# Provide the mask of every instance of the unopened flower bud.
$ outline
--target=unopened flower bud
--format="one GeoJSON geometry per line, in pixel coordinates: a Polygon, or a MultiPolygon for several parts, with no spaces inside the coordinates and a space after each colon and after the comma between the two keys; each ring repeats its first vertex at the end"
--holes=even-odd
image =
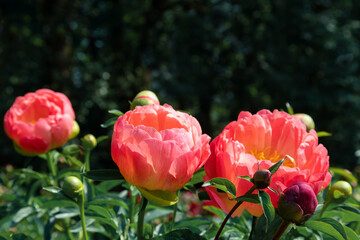
{"type": "Polygon", "coordinates": [[[69,176],[64,179],[63,187],[62,188],[65,194],[69,197],[73,199],[79,197],[82,193],[83,189],[83,185],[81,181],[81,180],[74,176],[69,176]]]}
{"type": "Polygon", "coordinates": [[[151,91],[147,90],[146,90],[139,92],[135,97],[131,103],[130,108],[130,110],[134,110],[136,106],[141,106],[155,104],[159,104],[159,101],[156,95],[156,94],[151,91]]]}
{"type": "Polygon", "coordinates": [[[341,181],[343,180],[339,181],[338,181],[332,186],[331,187],[329,191],[330,196],[334,197],[332,198],[341,202],[344,201],[352,195],[352,188],[350,184],[346,181],[341,181]]]}
{"type": "Polygon", "coordinates": [[[303,182],[299,182],[285,189],[283,193],[280,197],[278,201],[278,207],[277,209],[279,214],[284,220],[298,224],[299,224],[309,219],[314,212],[317,205],[318,204],[316,196],[312,188],[308,183],[303,182]]]}
{"type": "Polygon", "coordinates": [[[302,121],[300,122],[303,122],[306,127],[307,131],[310,131],[311,129],[315,129],[315,124],[311,116],[308,115],[303,113],[297,113],[299,114],[295,114],[293,115],[302,121]]]}
{"type": "Polygon", "coordinates": [[[77,122],[75,121],[73,121],[73,126],[71,134],[68,140],[75,138],[79,133],[80,132],[80,128],[77,122]]]}
{"type": "Polygon", "coordinates": [[[83,146],[85,150],[91,150],[96,147],[97,143],[97,141],[95,137],[91,134],[88,134],[84,136],[81,140],[82,146],[83,146]]]}
{"type": "Polygon", "coordinates": [[[254,173],[253,178],[252,180],[256,187],[256,188],[260,189],[264,189],[268,187],[270,185],[271,181],[272,175],[270,171],[266,169],[261,169],[259,170],[258,170],[254,173]]]}

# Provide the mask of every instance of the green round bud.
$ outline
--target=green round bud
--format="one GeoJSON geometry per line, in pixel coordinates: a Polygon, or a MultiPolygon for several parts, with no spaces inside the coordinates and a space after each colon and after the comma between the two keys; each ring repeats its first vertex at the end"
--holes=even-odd
{"type": "Polygon", "coordinates": [[[303,122],[306,127],[307,131],[310,131],[311,129],[315,129],[315,124],[311,116],[308,115],[303,113],[298,113],[293,115],[302,121],[300,122],[303,122]]]}
{"type": "Polygon", "coordinates": [[[349,198],[352,194],[352,188],[350,184],[346,181],[340,180],[341,181],[337,181],[333,186],[332,185],[329,191],[330,196],[334,199],[341,202],[344,201],[349,198]]]}
{"type": "Polygon", "coordinates": [[[97,143],[97,141],[95,137],[91,134],[88,134],[84,136],[81,140],[82,146],[83,146],[85,150],[91,150],[96,147],[97,143]]]}
{"type": "Polygon", "coordinates": [[[266,169],[260,169],[255,172],[252,180],[254,184],[257,188],[258,189],[264,189],[268,187],[271,183],[271,181],[272,175],[270,171],[266,169]]]}
{"type": "Polygon", "coordinates": [[[83,185],[80,179],[74,176],[69,176],[64,179],[64,180],[62,189],[67,196],[73,199],[79,197],[82,193],[83,189],[83,185]]]}
{"type": "Polygon", "coordinates": [[[134,110],[136,106],[141,106],[155,104],[159,104],[159,101],[156,95],[156,94],[151,91],[147,90],[146,90],[139,92],[135,97],[131,103],[130,108],[130,110],[134,110]]]}
{"type": "Polygon", "coordinates": [[[77,122],[75,121],[73,121],[73,126],[71,134],[68,140],[75,138],[79,133],[80,132],[80,128],[77,122]]]}

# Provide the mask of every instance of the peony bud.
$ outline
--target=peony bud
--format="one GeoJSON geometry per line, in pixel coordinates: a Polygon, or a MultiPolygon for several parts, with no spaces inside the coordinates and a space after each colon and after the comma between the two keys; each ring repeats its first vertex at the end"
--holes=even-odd
{"type": "Polygon", "coordinates": [[[141,106],[155,104],[159,105],[159,101],[156,95],[156,94],[151,91],[147,90],[144,90],[137,94],[131,103],[130,108],[130,110],[134,110],[136,106],[141,106]]]}
{"type": "Polygon", "coordinates": [[[253,178],[252,180],[256,187],[256,188],[260,189],[264,189],[268,187],[271,183],[271,177],[272,175],[270,171],[266,169],[261,169],[259,170],[258,170],[254,173],[253,178]]]}
{"type": "Polygon", "coordinates": [[[74,176],[69,176],[64,179],[63,187],[62,187],[65,194],[69,197],[73,199],[79,197],[82,193],[83,189],[83,185],[81,181],[81,180],[74,176]]]}
{"type": "Polygon", "coordinates": [[[278,201],[278,207],[277,209],[279,214],[284,220],[298,224],[299,224],[307,220],[313,214],[318,203],[314,192],[312,188],[308,183],[302,182],[298,182],[287,188],[284,191],[281,195],[278,201]]]}
{"type": "Polygon", "coordinates": [[[75,121],[73,121],[73,126],[71,134],[68,140],[75,138],[79,133],[80,132],[80,128],[77,122],[75,121]]]}
{"type": "Polygon", "coordinates": [[[338,181],[332,186],[331,187],[329,191],[330,197],[331,195],[333,199],[340,201],[344,201],[352,195],[352,188],[350,184],[348,182],[344,181],[340,180],[342,181],[338,181]]]}
{"type": "Polygon", "coordinates": [[[84,136],[81,140],[82,146],[83,146],[85,150],[91,150],[96,147],[97,143],[97,141],[95,137],[91,134],[88,134],[84,136]]]}
{"type": "Polygon", "coordinates": [[[311,116],[308,115],[303,113],[297,113],[299,114],[295,114],[293,115],[302,121],[305,125],[308,132],[312,129],[315,129],[315,124],[311,116]]]}

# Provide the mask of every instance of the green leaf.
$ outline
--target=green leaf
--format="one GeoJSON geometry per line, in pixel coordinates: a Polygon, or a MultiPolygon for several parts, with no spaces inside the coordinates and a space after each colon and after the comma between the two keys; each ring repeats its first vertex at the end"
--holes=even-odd
{"type": "Polygon", "coordinates": [[[212,221],[208,219],[198,218],[189,218],[184,220],[176,222],[174,227],[177,229],[179,229],[191,227],[198,227],[210,224],[212,221]]]}
{"type": "Polygon", "coordinates": [[[114,109],[110,110],[107,112],[116,116],[121,116],[125,114],[120,111],[121,110],[114,109]]]}
{"type": "Polygon", "coordinates": [[[186,185],[193,185],[203,182],[203,178],[205,175],[205,173],[204,168],[201,168],[201,169],[195,172],[190,180],[186,185]]]}
{"type": "Polygon", "coordinates": [[[319,218],[321,219],[312,220],[305,222],[305,226],[313,230],[315,230],[329,235],[333,237],[338,240],[348,240],[347,235],[343,225],[334,219],[330,218],[319,218]]]}
{"type": "Polygon", "coordinates": [[[344,228],[347,236],[349,240],[359,240],[359,235],[352,229],[344,225],[344,228]]]}
{"type": "Polygon", "coordinates": [[[248,202],[258,204],[260,204],[260,200],[258,194],[248,194],[235,198],[234,198],[230,200],[241,201],[248,202]]]}
{"type": "Polygon", "coordinates": [[[114,117],[112,118],[111,118],[104,123],[100,125],[102,128],[107,128],[114,125],[115,124],[117,119],[118,119],[118,117],[114,117]]]}
{"type": "Polygon", "coordinates": [[[280,160],[269,168],[268,170],[272,173],[270,174],[274,174],[280,167],[286,159],[286,157],[280,160]]]}
{"type": "Polygon", "coordinates": [[[63,195],[64,194],[62,189],[58,187],[52,186],[48,186],[50,187],[43,187],[44,190],[52,193],[57,194],[63,195]]]}
{"type": "Polygon", "coordinates": [[[209,211],[209,212],[214,214],[222,219],[223,219],[227,216],[226,215],[223,211],[223,210],[214,206],[203,206],[203,209],[207,211],[209,211]]]}
{"type": "Polygon", "coordinates": [[[20,169],[20,173],[25,175],[25,176],[29,178],[38,179],[44,181],[45,181],[47,177],[46,175],[29,169],[23,168],[24,169],[20,169]]]}
{"type": "Polygon", "coordinates": [[[323,137],[332,136],[332,133],[331,133],[324,131],[318,131],[317,134],[318,137],[323,137]]]}
{"type": "Polygon", "coordinates": [[[61,208],[61,209],[58,213],[54,214],[54,217],[57,219],[65,219],[70,218],[76,216],[80,215],[79,214],[79,210],[78,207],[72,207],[68,208],[61,208]]]}
{"type": "Polygon", "coordinates": [[[292,106],[291,107],[290,103],[286,102],[286,106],[287,110],[290,115],[294,115],[294,112],[292,106]]]}
{"type": "Polygon", "coordinates": [[[245,179],[246,180],[250,182],[251,182],[251,177],[246,175],[244,176],[236,176],[239,178],[245,179]]]}
{"type": "Polygon", "coordinates": [[[57,173],[56,179],[58,180],[63,178],[67,176],[73,176],[80,177],[80,173],[79,170],[69,169],[65,169],[61,170],[61,171],[57,173]]]}
{"type": "Polygon", "coordinates": [[[12,217],[12,221],[16,224],[23,220],[25,218],[29,216],[35,212],[34,208],[29,206],[27,207],[21,208],[20,210],[15,213],[12,217]]]}
{"type": "Polygon", "coordinates": [[[109,211],[105,208],[97,205],[89,205],[88,208],[88,210],[92,211],[98,215],[103,217],[106,218],[110,219],[113,218],[113,217],[109,211]]]}
{"type": "Polygon", "coordinates": [[[84,173],[83,174],[85,177],[93,180],[98,181],[115,180],[124,179],[119,170],[117,169],[101,169],[99,170],[91,170],[84,173]]]}
{"type": "Polygon", "coordinates": [[[349,182],[353,182],[357,184],[357,182],[358,182],[356,177],[350,172],[349,171],[342,168],[332,167],[331,168],[330,166],[329,171],[333,172],[333,173],[341,176],[347,180],[349,182]]]}
{"type": "Polygon", "coordinates": [[[188,229],[177,229],[159,237],[156,237],[152,239],[155,240],[174,240],[172,239],[181,240],[206,240],[203,237],[195,233],[194,233],[188,229]]]}
{"type": "Polygon", "coordinates": [[[103,141],[107,140],[109,137],[105,135],[106,136],[101,136],[97,138],[96,139],[97,144],[98,144],[103,141]]]}
{"type": "Polygon", "coordinates": [[[275,210],[271,202],[271,199],[269,195],[264,191],[260,191],[259,189],[258,193],[260,194],[258,194],[261,206],[262,206],[264,213],[264,215],[267,221],[267,226],[274,220],[275,216],[275,210]]]}
{"type": "Polygon", "coordinates": [[[206,182],[202,185],[204,187],[209,186],[214,187],[225,192],[229,194],[233,197],[236,197],[236,188],[234,184],[230,181],[228,179],[222,178],[214,178],[206,182]]]}
{"type": "Polygon", "coordinates": [[[48,209],[52,209],[56,207],[78,207],[77,203],[71,200],[65,199],[52,199],[54,200],[49,200],[44,202],[42,206],[42,208],[48,209]]]}

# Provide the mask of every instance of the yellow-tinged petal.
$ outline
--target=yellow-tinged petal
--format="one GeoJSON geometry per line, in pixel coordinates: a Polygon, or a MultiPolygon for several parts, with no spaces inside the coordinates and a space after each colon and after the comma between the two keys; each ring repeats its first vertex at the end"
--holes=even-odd
{"type": "Polygon", "coordinates": [[[146,188],[137,187],[138,189],[145,198],[151,203],[158,206],[169,206],[173,205],[178,202],[178,198],[176,194],[174,192],[170,191],[150,190],[144,189],[146,188]]]}

